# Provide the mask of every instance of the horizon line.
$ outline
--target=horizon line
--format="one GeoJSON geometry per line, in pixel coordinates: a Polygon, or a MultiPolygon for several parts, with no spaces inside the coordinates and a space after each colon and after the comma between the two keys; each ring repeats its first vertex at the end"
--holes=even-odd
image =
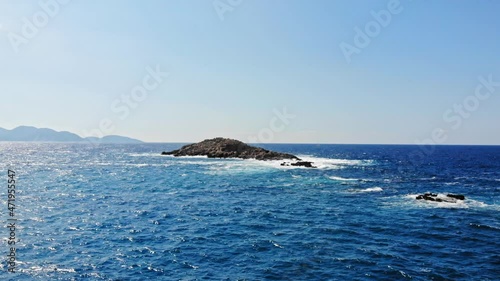
{"type": "MultiPolygon", "coordinates": [[[[258,142],[256,143],[248,142],[248,144],[288,144],[311,145],[391,145],[414,146],[500,146],[500,144],[452,144],[454,143],[448,144],[425,144],[403,143],[334,143],[320,142],[316,143],[304,142],[278,142],[266,143],[258,142]]],[[[146,144],[188,144],[197,143],[200,141],[194,142],[180,142],[172,141],[162,142],[152,141],[154,142],[142,141],[146,144]]]]}
{"type": "MultiPolygon", "coordinates": [[[[373,146],[377,145],[386,146],[500,146],[500,144],[420,144],[398,143],[326,143],[322,142],[316,143],[304,143],[300,142],[296,143],[290,142],[263,143],[250,143],[250,142],[246,144],[259,145],[259,144],[266,145],[360,145],[373,146]]],[[[101,143],[97,145],[111,145],[115,144],[126,145],[133,145],[156,144],[188,144],[199,143],[197,142],[181,142],[173,141],[161,142],[153,141],[155,142],[142,141],[142,143],[101,143]]],[[[87,144],[85,141],[75,142],[77,141],[0,141],[0,144],[7,143],[57,143],[80,144],[84,145],[87,144]]]]}
{"type": "MultiPolygon", "coordinates": [[[[452,143],[430,144],[401,143],[345,143],[323,142],[273,142],[268,143],[258,142],[257,143],[247,142],[249,144],[286,144],[309,145],[384,145],[391,146],[389,145],[412,146],[500,146],[500,144],[488,144],[466,143],[452,143]]],[[[137,139],[128,135],[105,135],[100,137],[96,136],[89,136],[85,137],[73,132],[65,130],[59,131],[51,128],[45,127],[39,127],[27,125],[20,125],[8,130],[4,127],[0,127],[2,129],[6,130],[11,131],[20,127],[28,127],[38,129],[46,129],[54,131],[58,133],[70,133],[76,135],[84,140],[88,140],[90,138],[98,138],[111,137],[115,136],[128,138],[137,140],[145,144],[187,144],[196,143],[200,141],[145,141],[141,139],[137,139]]],[[[40,143],[83,143],[80,142],[52,141],[0,141],[0,143],[15,142],[22,143],[20,142],[29,143],[33,142],[40,143]]]]}

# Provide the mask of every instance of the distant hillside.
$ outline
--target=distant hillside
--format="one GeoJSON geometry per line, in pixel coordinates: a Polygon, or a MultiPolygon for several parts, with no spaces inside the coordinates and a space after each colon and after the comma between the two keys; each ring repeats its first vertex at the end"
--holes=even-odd
{"type": "Polygon", "coordinates": [[[73,133],[62,131],[64,132],[58,132],[54,130],[45,128],[38,128],[26,126],[21,126],[11,130],[0,128],[0,141],[7,141],[14,142],[18,141],[29,142],[87,142],[89,141],[95,143],[142,143],[142,141],[126,137],[118,136],[106,136],[102,138],[96,138],[92,137],[88,138],[83,138],[73,133]]]}

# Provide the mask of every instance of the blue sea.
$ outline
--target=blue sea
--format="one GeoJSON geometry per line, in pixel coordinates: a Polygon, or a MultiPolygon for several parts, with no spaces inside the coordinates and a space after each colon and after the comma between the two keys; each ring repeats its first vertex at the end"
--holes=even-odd
{"type": "Polygon", "coordinates": [[[7,169],[17,172],[17,273],[7,274],[8,228],[0,229],[1,245],[0,280],[500,280],[500,146],[447,146],[427,147],[387,145],[315,145],[271,144],[259,146],[278,151],[292,153],[315,163],[319,168],[281,167],[279,162],[247,160],[160,156],[161,152],[179,148],[181,144],[93,145],[50,143],[0,143],[0,171],[4,178],[0,201],[4,223],[7,219],[7,169]],[[434,202],[415,200],[416,195],[424,192],[464,194],[467,200],[454,203],[434,202]]]}

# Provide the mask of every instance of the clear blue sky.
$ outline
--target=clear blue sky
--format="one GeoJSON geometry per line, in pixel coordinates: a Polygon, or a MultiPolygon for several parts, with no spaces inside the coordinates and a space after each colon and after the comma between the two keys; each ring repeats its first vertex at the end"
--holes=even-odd
{"type": "Polygon", "coordinates": [[[81,135],[98,128],[101,120],[108,120],[105,133],[123,135],[156,142],[196,141],[217,136],[233,137],[246,141],[256,138],[268,142],[345,143],[414,143],[431,137],[435,128],[442,128],[447,137],[445,144],[500,144],[500,86],[495,86],[489,96],[474,104],[473,96],[481,76],[500,82],[500,1],[434,1],[400,0],[399,13],[391,15],[390,22],[372,35],[370,43],[351,56],[349,63],[340,47],[342,42],[355,46],[356,26],[363,30],[374,18],[371,12],[386,10],[391,1],[275,0],[219,0],[217,8],[233,6],[220,17],[212,0],[174,1],[75,0],[48,11],[55,11],[35,34],[23,33],[26,24],[23,19],[43,21],[44,11],[37,0],[2,0],[0,4],[0,127],[11,129],[22,124],[71,131],[81,135]],[[142,85],[148,66],[169,73],[169,77],[148,93],[147,98],[128,107],[128,115],[116,101],[123,95],[130,95],[133,88],[142,85]],[[285,125],[272,111],[284,109],[296,116],[285,125]],[[454,105],[469,101],[467,119],[454,111],[454,105]],[[16,48],[12,42],[13,34],[26,38],[16,48]]]}

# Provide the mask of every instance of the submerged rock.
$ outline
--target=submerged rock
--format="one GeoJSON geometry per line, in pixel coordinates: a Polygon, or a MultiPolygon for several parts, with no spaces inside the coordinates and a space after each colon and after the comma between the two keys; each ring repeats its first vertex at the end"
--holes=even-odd
{"type": "Polygon", "coordinates": [[[251,146],[237,140],[224,138],[213,138],[215,139],[210,139],[197,143],[184,146],[180,149],[168,152],[163,152],[162,155],[185,156],[206,156],[210,158],[237,158],[246,159],[269,160],[295,160],[300,161],[300,158],[290,154],[271,151],[258,147],[251,146]]]}
{"type": "Polygon", "coordinates": [[[313,165],[313,162],[305,161],[300,161],[293,163],[289,163],[285,162],[281,163],[281,166],[300,166],[310,168],[317,168],[317,167],[313,165]]]}
{"type": "Polygon", "coordinates": [[[460,194],[447,194],[447,198],[448,197],[454,198],[460,200],[465,200],[465,196],[460,194]]]}
{"type": "Polygon", "coordinates": [[[458,199],[459,200],[465,200],[465,196],[460,194],[452,194],[440,195],[433,193],[424,193],[426,194],[419,195],[415,198],[418,200],[423,200],[439,202],[454,203],[456,203],[458,199]]]}

